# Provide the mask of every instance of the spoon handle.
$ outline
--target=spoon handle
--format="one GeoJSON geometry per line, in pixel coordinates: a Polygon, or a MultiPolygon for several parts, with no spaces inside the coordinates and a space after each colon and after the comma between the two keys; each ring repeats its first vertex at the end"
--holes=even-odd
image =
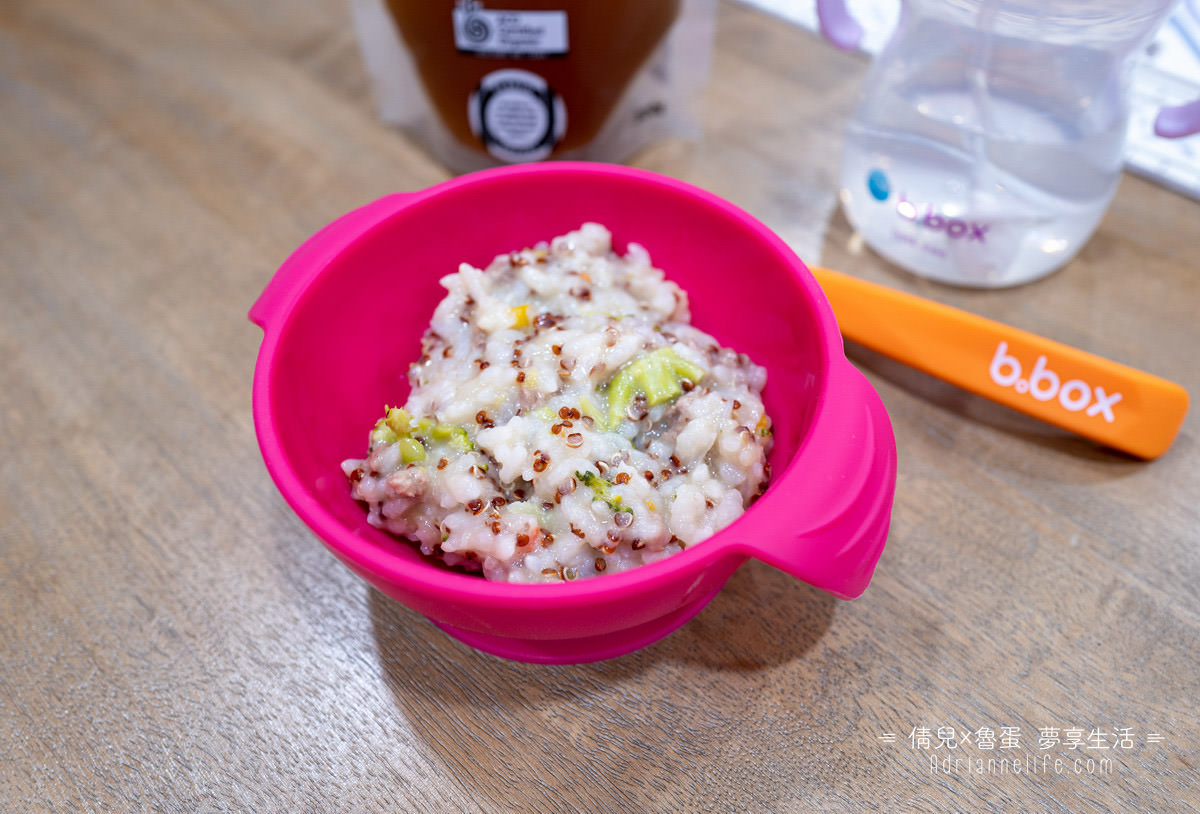
{"type": "Polygon", "coordinates": [[[811,268],[830,301],[844,337],[895,360],[974,393],[1090,439],[1141,458],[1152,459],[1164,453],[1175,439],[1187,412],[1189,395],[1180,385],[1072,347],[935,302],[826,269],[811,268]]]}

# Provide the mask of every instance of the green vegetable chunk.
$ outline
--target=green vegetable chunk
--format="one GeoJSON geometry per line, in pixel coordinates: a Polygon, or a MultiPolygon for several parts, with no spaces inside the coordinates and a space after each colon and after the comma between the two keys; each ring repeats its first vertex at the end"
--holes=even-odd
{"type": "Polygon", "coordinates": [[[471,440],[467,431],[464,427],[446,424],[435,424],[429,436],[435,441],[441,441],[448,442],[452,447],[461,452],[474,450],[474,444],[471,440]]]}
{"type": "Polygon", "coordinates": [[[378,420],[370,435],[370,443],[394,443],[400,438],[408,436],[410,429],[411,416],[402,408],[385,406],[385,416],[378,420]]]}
{"type": "Polygon", "coordinates": [[[370,443],[399,444],[403,463],[413,463],[425,460],[425,445],[434,442],[443,442],[462,452],[474,450],[474,444],[465,427],[440,423],[425,417],[415,419],[403,408],[385,406],[385,416],[379,419],[370,434],[370,443]]]}
{"type": "Polygon", "coordinates": [[[608,386],[608,425],[614,427],[622,420],[628,407],[639,394],[644,396],[649,407],[671,402],[683,393],[682,380],[688,380],[694,383],[700,380],[706,373],[703,369],[682,358],[671,348],[665,346],[631,361],[618,370],[608,386]]]}
{"type": "Polygon", "coordinates": [[[622,504],[622,499],[620,495],[613,496],[610,491],[612,484],[608,481],[591,472],[577,472],[575,474],[577,480],[592,490],[595,499],[604,502],[614,512],[626,512],[632,514],[632,509],[622,504]]]}
{"type": "Polygon", "coordinates": [[[399,446],[401,457],[401,461],[406,464],[420,462],[424,460],[426,456],[424,447],[421,442],[413,438],[402,438],[397,441],[399,446]]]}

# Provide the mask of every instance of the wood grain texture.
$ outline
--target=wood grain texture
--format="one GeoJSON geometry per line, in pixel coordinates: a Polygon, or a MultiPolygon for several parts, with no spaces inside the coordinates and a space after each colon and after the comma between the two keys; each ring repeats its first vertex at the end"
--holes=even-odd
{"type": "MultiPolygon", "coordinates": [[[[307,235],[346,210],[390,191],[421,188],[448,176],[418,148],[376,121],[345,2],[10,0],[0,6],[0,565],[0,809],[8,811],[1008,811],[1196,811],[1200,792],[1200,454],[1194,410],[1173,450],[1149,465],[1114,455],[853,347],[848,352],[880,392],[894,421],[901,465],[892,532],[874,582],[862,600],[844,604],[755,562],[739,570],[708,609],[674,635],[643,651],[605,663],[560,668],[514,664],[474,652],[364,585],[334,560],[286,507],[260,463],[250,415],[250,380],[260,335],[244,315],[276,267],[307,235]],[[1020,727],[1020,749],[987,751],[972,743],[954,756],[1111,758],[1110,773],[934,773],[929,762],[950,752],[912,748],[908,736],[916,729],[1020,727]],[[1131,729],[1134,747],[1104,753],[1037,748],[1038,728],[1131,729]]],[[[705,186],[753,212],[811,260],[981,313],[1200,388],[1200,264],[1194,251],[1200,204],[1129,176],[1094,240],[1063,272],[1032,285],[993,293],[949,289],[902,274],[856,244],[835,203],[841,129],[866,63],[741,5],[722,3],[702,140],[647,150],[636,162],[705,186]]]]}

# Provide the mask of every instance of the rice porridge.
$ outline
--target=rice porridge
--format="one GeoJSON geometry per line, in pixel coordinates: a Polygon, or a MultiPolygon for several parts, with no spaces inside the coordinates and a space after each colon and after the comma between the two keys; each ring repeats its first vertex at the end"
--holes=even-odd
{"type": "Polygon", "coordinates": [[[687,295],[653,266],[645,249],[631,242],[624,257],[614,254],[608,229],[588,223],[545,244],[499,256],[483,271],[466,264],[440,282],[448,290],[423,338],[421,356],[407,371],[412,390],[404,407],[389,407],[371,431],[367,457],[342,463],[355,498],[367,504],[369,523],[419,543],[422,553],[502,582],[564,581],[624,570],[672,555],[726,527],[767,487],[771,424],[760,399],[767,371],[690,325],[687,295]]]}

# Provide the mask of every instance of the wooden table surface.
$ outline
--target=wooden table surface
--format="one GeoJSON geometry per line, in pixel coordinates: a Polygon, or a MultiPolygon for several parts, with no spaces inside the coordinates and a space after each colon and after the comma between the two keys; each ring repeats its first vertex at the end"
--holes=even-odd
{"type": "MultiPolygon", "coordinates": [[[[872,811],[1196,811],[1200,794],[1200,451],[1195,410],[1169,454],[1149,464],[1103,450],[851,346],[849,353],[879,391],[893,420],[901,465],[891,535],[872,585],[860,600],[842,603],[757,562],[742,567],[710,606],[677,633],[642,651],[604,663],[551,667],[508,662],[470,650],[350,575],[288,509],[264,469],[253,434],[249,387],[260,335],[245,313],[283,258],[309,234],[343,212],[390,191],[417,189],[448,177],[421,149],[378,122],[345,1],[11,0],[0,6],[0,810],[9,811],[872,811]]],[[[635,162],[707,187],[765,220],[806,258],[1001,320],[1162,375],[1200,392],[1199,203],[1127,176],[1098,234],[1063,272],[1023,288],[989,292],[956,290],[906,276],[856,244],[835,200],[841,129],[866,62],[743,6],[722,2],[702,140],[658,146],[635,162]]]]}

